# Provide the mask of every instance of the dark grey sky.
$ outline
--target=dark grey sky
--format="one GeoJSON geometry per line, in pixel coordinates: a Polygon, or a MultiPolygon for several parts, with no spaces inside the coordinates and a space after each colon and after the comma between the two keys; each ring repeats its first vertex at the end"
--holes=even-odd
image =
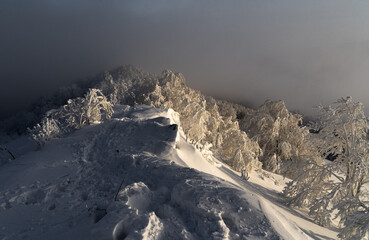
{"type": "Polygon", "coordinates": [[[170,69],[184,73],[189,85],[209,94],[260,105],[266,99],[285,100],[290,110],[298,109],[309,114],[312,107],[320,103],[326,104],[349,94],[369,107],[369,2],[365,0],[233,0],[229,1],[177,0],[134,0],[130,1],[116,0],[1,0],[0,5],[0,100],[1,117],[10,114],[12,109],[19,109],[37,96],[44,95],[62,85],[66,85],[74,79],[87,77],[126,64],[133,64],[153,72],[170,69]]]}

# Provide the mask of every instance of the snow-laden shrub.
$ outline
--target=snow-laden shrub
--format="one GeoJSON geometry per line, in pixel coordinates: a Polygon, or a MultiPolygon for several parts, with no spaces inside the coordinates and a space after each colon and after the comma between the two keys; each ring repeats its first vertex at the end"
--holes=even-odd
{"type": "Polygon", "coordinates": [[[99,86],[110,101],[122,104],[145,104],[160,107],[171,108],[180,114],[180,119],[182,128],[188,140],[198,146],[210,146],[211,150],[219,156],[236,170],[247,169],[248,171],[252,168],[259,168],[261,165],[257,158],[263,153],[256,142],[250,140],[245,132],[241,131],[237,121],[228,116],[222,116],[218,108],[216,100],[186,86],[184,78],[182,74],[176,74],[168,70],[157,76],[150,74],[129,66],[120,68],[114,71],[105,74],[104,79],[99,86]]]}
{"type": "Polygon", "coordinates": [[[43,118],[40,123],[35,126],[34,127],[34,128],[29,130],[30,134],[35,141],[40,145],[44,144],[48,141],[53,138],[60,137],[62,133],[61,129],[60,128],[60,124],[56,119],[49,117],[51,116],[46,116],[48,117],[43,118]]]}
{"type": "Polygon", "coordinates": [[[98,122],[105,118],[108,119],[112,116],[113,110],[113,106],[99,89],[90,89],[86,95],[82,98],[80,97],[68,100],[68,103],[60,108],[49,111],[45,117],[41,121],[41,122],[29,130],[32,137],[39,145],[42,145],[49,140],[53,138],[59,137],[74,130],[82,128],[83,126],[98,122]]]}
{"type": "Polygon", "coordinates": [[[53,113],[54,117],[65,119],[69,128],[78,129],[84,126],[101,121],[104,118],[108,119],[112,116],[113,110],[113,104],[108,101],[104,94],[100,90],[96,89],[90,89],[88,93],[83,98],[69,99],[67,105],[64,105],[62,109],[53,113]]]}

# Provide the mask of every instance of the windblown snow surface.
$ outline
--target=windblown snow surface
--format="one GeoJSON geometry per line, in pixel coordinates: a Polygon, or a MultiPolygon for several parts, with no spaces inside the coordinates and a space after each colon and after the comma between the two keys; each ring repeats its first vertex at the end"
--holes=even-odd
{"type": "Polygon", "coordinates": [[[321,239],[336,239],[337,233],[316,225],[295,211],[283,206],[278,195],[286,181],[280,176],[262,171],[252,173],[248,181],[241,179],[238,174],[219,161],[206,149],[199,150],[187,142],[180,128],[178,115],[172,110],[160,109],[143,106],[116,106],[113,118],[102,123],[89,126],[67,137],[50,141],[38,151],[23,151],[27,149],[25,141],[15,141],[12,146],[15,152],[20,151],[17,159],[0,167],[0,239],[112,239],[116,240],[129,239],[321,239]]]}

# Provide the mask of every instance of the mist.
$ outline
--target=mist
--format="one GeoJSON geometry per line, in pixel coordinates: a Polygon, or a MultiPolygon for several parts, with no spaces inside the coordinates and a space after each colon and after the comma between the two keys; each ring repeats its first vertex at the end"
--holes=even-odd
{"type": "Polygon", "coordinates": [[[110,70],[121,65],[131,64],[155,73],[168,69],[183,73],[189,86],[211,95],[257,106],[267,99],[284,100],[289,110],[298,110],[305,114],[311,114],[313,106],[330,103],[341,97],[352,96],[369,108],[368,82],[369,70],[369,3],[365,1],[319,0],[266,0],[202,1],[180,0],[176,1],[164,0],[153,1],[145,0],[126,1],[118,0],[82,0],[46,1],[6,0],[0,2],[0,118],[4,118],[24,108],[38,97],[50,94],[61,86],[70,84],[74,80],[93,76],[101,71],[110,70]]]}

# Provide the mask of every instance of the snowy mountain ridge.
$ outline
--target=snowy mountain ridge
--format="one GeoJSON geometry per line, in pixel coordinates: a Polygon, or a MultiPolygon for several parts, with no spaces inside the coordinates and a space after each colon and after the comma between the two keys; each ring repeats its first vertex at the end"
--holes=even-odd
{"type": "Polygon", "coordinates": [[[88,126],[64,138],[51,140],[39,151],[27,153],[18,159],[2,166],[0,170],[0,221],[2,225],[1,239],[188,239],[309,239],[322,237],[326,239],[335,238],[335,233],[295,216],[266,198],[270,193],[261,186],[268,186],[271,192],[280,191],[283,187],[283,179],[269,174],[251,173],[249,182],[240,178],[238,174],[216,159],[209,150],[203,149],[203,153],[185,140],[178,115],[172,110],[142,106],[131,107],[117,104],[112,118],[101,123],[88,126]],[[262,180],[261,176],[268,178],[262,180]]]}
{"type": "MultiPolygon", "coordinates": [[[[102,173],[93,169],[105,166],[111,161],[119,168],[120,157],[126,157],[134,163],[137,156],[148,158],[155,157],[168,160],[183,167],[190,167],[222,179],[245,191],[252,190],[275,204],[272,208],[261,199],[255,200],[249,195],[246,200],[257,203],[252,206],[258,210],[278,208],[278,213],[263,212],[279,235],[290,240],[289,232],[295,232],[294,224],[287,223],[289,231],[279,227],[299,215],[292,208],[297,209],[320,225],[330,229],[339,229],[338,237],[344,239],[367,239],[369,235],[369,137],[369,125],[363,109],[363,105],[349,97],[339,99],[331,105],[319,107],[319,119],[309,128],[302,124],[302,116],[290,113],[283,101],[267,101],[257,109],[249,109],[240,105],[207,96],[187,86],[183,75],[167,70],[158,75],[145,72],[137,68],[127,66],[99,75],[82,88],[71,88],[57,95],[39,108],[45,113],[39,122],[27,131],[34,140],[32,144],[26,136],[17,137],[12,141],[0,139],[0,165],[13,164],[36,148],[42,153],[52,140],[72,139],[79,132],[86,132],[90,136],[79,143],[74,143],[74,147],[64,149],[73,153],[73,161],[83,174],[88,168],[101,179],[102,173]],[[57,104],[63,101],[57,96],[72,96],[64,105],[57,104]],[[268,189],[259,192],[250,182],[268,189]],[[239,172],[246,180],[250,177],[248,182],[240,181],[239,172]],[[269,181],[270,185],[258,180],[260,178],[269,181]],[[272,173],[282,174],[284,179],[272,173]],[[95,132],[88,129],[101,129],[95,132]]],[[[85,207],[92,216],[98,211],[96,222],[107,212],[106,208],[89,204],[85,207]]],[[[30,116],[39,116],[26,114],[24,118],[13,117],[15,125],[22,128],[23,120],[30,116]]],[[[314,237],[325,236],[325,232],[317,234],[316,230],[304,231],[300,238],[307,234],[314,237]]],[[[316,229],[305,222],[302,228],[300,218],[292,221],[303,229],[316,229]]],[[[84,185],[96,185],[95,179],[87,175],[80,179],[90,179],[90,183],[84,185]]],[[[240,230],[226,224],[231,234],[240,230]]],[[[11,205],[9,198],[3,204],[4,209],[11,205]]],[[[34,194],[42,196],[46,194],[44,190],[34,194]]],[[[28,193],[19,198],[21,202],[27,197],[28,193]]],[[[107,184],[118,184],[116,179],[107,184]]],[[[336,236],[335,233],[329,232],[328,236],[336,236]]],[[[6,123],[4,129],[12,129],[6,123]]],[[[152,187],[143,182],[150,191],[152,187]]],[[[142,181],[134,181],[140,186],[142,181]]],[[[118,189],[114,199],[118,199],[118,189]]],[[[38,188],[37,184],[31,188],[38,188]]]]}

